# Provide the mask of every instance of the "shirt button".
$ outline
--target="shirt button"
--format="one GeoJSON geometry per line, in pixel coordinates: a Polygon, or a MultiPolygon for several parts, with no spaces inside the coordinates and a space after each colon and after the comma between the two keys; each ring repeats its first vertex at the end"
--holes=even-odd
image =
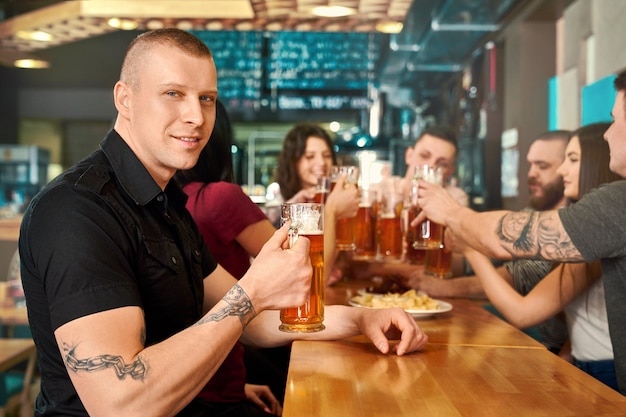
{"type": "Polygon", "coordinates": [[[172,263],[176,265],[177,264],[177,260],[173,255],[171,258],[172,263]]]}
{"type": "Polygon", "coordinates": [[[200,251],[197,249],[195,249],[194,252],[196,256],[200,256],[200,251]]]}
{"type": "Polygon", "coordinates": [[[157,201],[160,202],[162,202],[164,199],[163,195],[161,194],[160,193],[157,197],[157,201]]]}

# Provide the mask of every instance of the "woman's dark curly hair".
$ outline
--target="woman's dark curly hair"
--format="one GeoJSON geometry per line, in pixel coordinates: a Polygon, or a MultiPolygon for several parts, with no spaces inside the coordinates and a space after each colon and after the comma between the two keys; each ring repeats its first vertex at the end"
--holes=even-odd
{"type": "Polygon", "coordinates": [[[281,152],[278,158],[278,166],[276,172],[276,180],[280,187],[281,194],[286,201],[292,198],[296,193],[302,189],[302,182],[298,174],[297,163],[304,155],[308,138],[313,137],[323,139],[327,144],[332,156],[332,162],[336,165],[336,157],[333,142],[329,135],[324,129],[317,125],[308,123],[302,123],[294,126],[286,135],[281,152]]]}

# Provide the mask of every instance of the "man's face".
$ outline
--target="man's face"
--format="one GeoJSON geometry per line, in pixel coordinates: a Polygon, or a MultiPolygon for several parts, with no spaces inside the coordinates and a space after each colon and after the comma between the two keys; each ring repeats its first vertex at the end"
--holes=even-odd
{"type": "Polygon", "coordinates": [[[613,119],[613,122],[605,133],[604,138],[608,143],[610,151],[610,170],[615,173],[626,178],[626,128],[625,93],[624,91],[618,91],[611,114],[613,119]]]}
{"type": "Polygon", "coordinates": [[[407,165],[408,175],[412,176],[416,165],[426,164],[435,167],[441,167],[444,183],[448,181],[455,171],[455,163],[456,151],[454,145],[442,139],[427,134],[420,139],[413,148],[408,148],[405,157],[405,161],[407,165]]]}
{"type": "Polygon", "coordinates": [[[138,157],[158,183],[168,182],[177,169],[189,169],[195,165],[202,149],[207,143],[215,123],[215,101],[217,97],[217,83],[216,70],[213,60],[207,57],[197,57],[186,54],[176,48],[161,46],[153,46],[138,67],[138,85],[129,89],[128,99],[125,105],[128,109],[127,132],[125,139],[138,157]]]}
{"type": "Polygon", "coordinates": [[[537,140],[531,144],[527,155],[527,159],[530,166],[527,180],[530,199],[529,203],[531,207],[537,210],[546,210],[555,208],[563,198],[563,179],[556,171],[563,161],[565,152],[566,142],[562,140],[537,140]]]}

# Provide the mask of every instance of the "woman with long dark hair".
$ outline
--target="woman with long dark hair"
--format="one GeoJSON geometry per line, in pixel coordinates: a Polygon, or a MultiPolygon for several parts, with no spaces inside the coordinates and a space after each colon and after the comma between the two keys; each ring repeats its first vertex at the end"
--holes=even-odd
{"type": "MultiPolygon", "coordinates": [[[[278,166],[275,175],[279,189],[273,199],[266,204],[266,213],[271,222],[277,227],[280,220],[280,204],[284,202],[292,203],[305,202],[313,202],[318,177],[330,176],[331,167],[336,164],[336,158],[333,141],[327,132],[318,125],[311,123],[301,123],[296,125],[286,134],[281,152],[278,158],[278,166]]],[[[341,177],[327,198],[326,202],[324,223],[325,267],[326,285],[331,285],[336,280],[340,278],[336,275],[330,273],[338,254],[335,242],[335,220],[356,216],[359,203],[358,190],[355,184],[344,184],[345,177],[341,177]]]]}

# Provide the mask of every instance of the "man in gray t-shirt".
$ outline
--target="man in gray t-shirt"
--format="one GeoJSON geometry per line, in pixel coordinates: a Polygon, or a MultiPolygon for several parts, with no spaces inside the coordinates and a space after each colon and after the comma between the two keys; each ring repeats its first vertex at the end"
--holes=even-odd
{"type": "MultiPolygon", "coordinates": [[[[588,262],[601,261],[610,334],[615,358],[615,367],[621,394],[626,394],[626,328],[623,323],[626,312],[626,195],[626,181],[616,181],[585,194],[578,202],[557,210],[534,212],[495,211],[479,213],[458,205],[440,188],[426,183],[420,184],[420,203],[424,216],[444,225],[478,250],[493,257],[506,259],[517,258],[539,258],[562,262],[588,262]]],[[[617,93],[611,113],[613,122],[604,135],[610,149],[610,171],[626,178],[626,71],[622,71],[616,78],[614,83],[617,93]]],[[[423,220],[419,216],[415,222],[423,220]]]]}

